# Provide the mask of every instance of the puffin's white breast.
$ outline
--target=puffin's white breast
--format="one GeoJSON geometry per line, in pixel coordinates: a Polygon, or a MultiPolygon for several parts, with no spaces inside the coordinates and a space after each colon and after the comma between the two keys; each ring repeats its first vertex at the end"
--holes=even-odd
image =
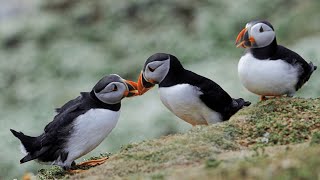
{"type": "Polygon", "coordinates": [[[199,97],[202,93],[199,88],[188,84],[179,84],[174,86],[168,87],[163,87],[159,88],[160,98],[163,104],[172,112],[177,116],[187,122],[193,125],[206,124],[210,124],[222,121],[220,113],[214,111],[209,108],[203,103],[199,97]]]}
{"type": "Polygon", "coordinates": [[[238,73],[241,83],[250,91],[254,93],[259,95],[270,96],[282,95],[287,94],[291,96],[295,93],[295,86],[298,80],[298,73],[299,67],[292,65],[282,60],[259,60],[253,57],[252,53],[247,53],[246,55],[242,56],[239,62],[238,67],[238,73]]]}
{"type": "Polygon", "coordinates": [[[120,111],[117,112],[105,109],[91,109],[85,113],[85,114],[81,115],[74,120],[73,127],[73,132],[71,136],[67,142],[66,148],[69,153],[67,158],[66,163],[71,162],[80,157],[86,154],[92,150],[100,144],[104,140],[117,124],[120,115],[120,111]]]}

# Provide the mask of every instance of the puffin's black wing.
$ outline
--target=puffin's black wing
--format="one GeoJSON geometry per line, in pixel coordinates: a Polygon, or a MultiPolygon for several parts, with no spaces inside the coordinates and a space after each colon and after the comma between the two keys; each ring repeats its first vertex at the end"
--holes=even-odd
{"type": "Polygon", "coordinates": [[[81,93],[81,96],[78,97],[68,102],[59,109],[59,113],[54,117],[53,121],[48,124],[44,129],[46,136],[55,136],[57,132],[58,131],[62,131],[68,127],[74,120],[76,118],[82,114],[84,114],[89,108],[90,110],[90,105],[92,100],[90,97],[89,93],[81,93]]]}
{"type": "Polygon", "coordinates": [[[227,92],[224,91],[218,84],[213,81],[209,79],[199,75],[193,72],[186,70],[184,74],[184,78],[188,81],[187,83],[200,88],[200,91],[204,94],[200,95],[200,99],[211,109],[217,112],[224,114],[228,108],[232,105],[232,99],[227,92]]]}
{"type": "Polygon", "coordinates": [[[308,81],[313,71],[317,69],[317,66],[314,66],[312,62],[311,62],[308,64],[300,55],[293,51],[289,49],[284,47],[285,46],[278,45],[278,47],[276,53],[269,59],[273,60],[277,60],[281,59],[294,66],[298,66],[300,67],[298,81],[295,88],[296,88],[296,90],[300,89],[304,83],[308,81]]]}
{"type": "Polygon", "coordinates": [[[78,103],[74,103],[71,107],[71,105],[66,109],[65,109],[59,113],[55,116],[53,121],[48,124],[44,129],[45,133],[47,133],[51,131],[55,132],[58,129],[64,128],[65,127],[71,123],[76,117],[86,112],[86,110],[82,108],[81,109],[81,104],[79,101],[78,103]]]}
{"type": "Polygon", "coordinates": [[[41,135],[37,144],[41,144],[41,149],[43,153],[37,158],[44,162],[51,162],[55,160],[60,157],[65,159],[61,159],[63,162],[67,157],[69,152],[64,151],[64,145],[67,141],[67,139],[73,131],[72,122],[79,116],[87,111],[82,105],[82,101],[73,101],[73,105],[69,104],[69,107],[65,109],[54,117],[54,120],[47,125],[44,130],[45,132],[41,135]],[[47,149],[44,152],[43,149],[47,149]]]}
{"type": "Polygon", "coordinates": [[[21,132],[18,132],[11,129],[11,131],[21,142],[25,148],[28,153],[25,157],[20,160],[20,164],[34,159],[38,159],[44,162],[52,162],[58,158],[62,158],[66,159],[68,152],[65,152],[63,146],[66,142],[67,138],[72,132],[72,127],[70,126],[74,119],[80,115],[86,112],[85,108],[82,107],[82,100],[74,99],[72,104],[68,102],[68,107],[64,105],[65,109],[54,117],[54,120],[47,125],[44,130],[44,133],[37,137],[33,137],[25,135],[21,132]]]}
{"type": "Polygon", "coordinates": [[[29,152],[27,156],[20,161],[25,162],[34,159],[38,159],[44,162],[51,162],[55,160],[60,157],[66,159],[69,152],[65,152],[63,147],[73,130],[72,123],[79,115],[84,114],[87,110],[84,105],[85,98],[81,97],[74,99],[65,104],[59,112],[54,118],[53,121],[48,124],[44,129],[44,133],[40,135],[34,143],[33,142],[35,151],[29,152]]]}

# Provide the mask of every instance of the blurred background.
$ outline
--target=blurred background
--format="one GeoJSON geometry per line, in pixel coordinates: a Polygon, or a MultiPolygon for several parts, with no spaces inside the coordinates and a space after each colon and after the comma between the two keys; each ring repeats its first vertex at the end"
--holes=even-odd
{"type": "MultiPolygon", "coordinates": [[[[267,19],[274,25],[279,43],[293,49],[306,59],[320,66],[320,0],[314,0],[263,0],[257,1],[235,0],[164,0],[160,1],[144,0],[127,1],[101,0],[0,0],[0,129],[0,179],[19,178],[25,172],[32,172],[36,173],[38,169],[46,167],[33,162],[20,165],[18,160],[22,158],[19,147],[19,141],[10,133],[9,127],[29,135],[39,135],[47,123],[51,121],[55,114],[53,109],[78,96],[80,91],[89,91],[102,76],[112,73],[116,73],[127,79],[136,80],[145,61],[152,53],[165,52],[176,55],[182,62],[185,67],[199,74],[206,76],[219,84],[233,97],[243,97],[257,103],[258,97],[245,90],[238,81],[237,72],[237,63],[244,50],[235,48],[235,37],[248,21],[256,19],[267,19]]],[[[156,87],[141,97],[123,100],[122,113],[118,125],[107,139],[96,149],[84,158],[107,152],[117,152],[123,145],[174,133],[180,133],[188,130],[192,127],[173,115],[161,104],[156,87]]],[[[320,96],[320,71],[316,71],[308,83],[295,96],[313,98],[320,96]]]]}

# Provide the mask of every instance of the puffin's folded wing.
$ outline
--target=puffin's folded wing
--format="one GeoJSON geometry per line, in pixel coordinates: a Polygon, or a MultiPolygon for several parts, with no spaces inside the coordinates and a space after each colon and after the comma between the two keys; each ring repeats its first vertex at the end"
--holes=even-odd
{"type": "Polygon", "coordinates": [[[55,133],[58,131],[56,130],[62,129],[67,126],[74,121],[74,119],[80,115],[85,113],[86,111],[85,109],[81,108],[81,104],[80,102],[70,106],[66,109],[55,116],[53,121],[48,124],[44,129],[45,133],[55,133]]]}
{"type": "Polygon", "coordinates": [[[313,66],[312,62],[308,63],[298,54],[295,52],[283,46],[279,45],[276,54],[272,57],[269,59],[274,60],[278,60],[280,59],[285,61],[293,66],[298,67],[299,69],[299,74],[298,81],[296,85],[296,90],[300,89],[305,82],[309,80],[310,77],[314,70],[316,70],[317,66],[313,66]]]}
{"type": "Polygon", "coordinates": [[[226,92],[216,83],[211,80],[204,77],[203,78],[203,83],[201,83],[200,89],[203,94],[201,96],[200,94],[200,99],[211,109],[217,112],[224,113],[228,107],[232,105],[232,99],[227,92],[226,92]]]}

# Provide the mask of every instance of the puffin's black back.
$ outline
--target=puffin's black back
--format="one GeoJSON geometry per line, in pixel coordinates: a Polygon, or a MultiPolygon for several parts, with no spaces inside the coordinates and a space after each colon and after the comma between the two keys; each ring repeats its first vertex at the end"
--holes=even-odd
{"type": "Polygon", "coordinates": [[[14,135],[19,139],[26,149],[29,154],[19,161],[22,163],[35,159],[38,159],[43,162],[51,162],[56,160],[60,155],[62,162],[66,160],[69,152],[67,152],[63,149],[68,138],[73,132],[72,122],[79,116],[85,113],[89,110],[95,108],[108,109],[114,111],[119,111],[121,103],[109,105],[104,103],[97,99],[93,92],[83,92],[80,96],[68,102],[60,108],[56,109],[58,114],[54,117],[53,121],[48,124],[44,129],[44,133],[37,137],[33,137],[27,136],[20,132],[19,133],[13,130],[11,130],[14,135]]]}

